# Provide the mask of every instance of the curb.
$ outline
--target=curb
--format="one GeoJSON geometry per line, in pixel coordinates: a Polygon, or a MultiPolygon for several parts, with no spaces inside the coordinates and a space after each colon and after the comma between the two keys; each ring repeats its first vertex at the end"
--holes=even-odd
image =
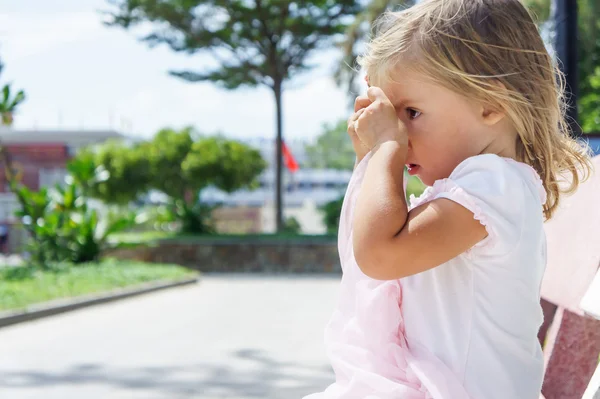
{"type": "Polygon", "coordinates": [[[64,299],[55,300],[27,307],[25,310],[0,312],[0,328],[24,322],[38,319],[87,307],[106,303],[165,289],[194,284],[198,282],[201,277],[196,277],[170,282],[161,281],[138,285],[132,288],[126,288],[114,290],[100,294],[93,294],[64,299]]]}

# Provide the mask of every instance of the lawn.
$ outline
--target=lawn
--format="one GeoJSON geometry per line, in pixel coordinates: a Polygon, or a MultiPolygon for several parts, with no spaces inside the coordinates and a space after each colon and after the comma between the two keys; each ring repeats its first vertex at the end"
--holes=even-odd
{"type": "Polygon", "coordinates": [[[23,309],[30,305],[56,299],[65,298],[88,294],[104,292],[119,288],[131,286],[154,281],[173,281],[189,277],[197,276],[197,272],[176,265],[164,264],[150,264],[138,262],[107,260],[97,264],[93,263],[75,266],[57,265],[48,271],[41,271],[26,266],[0,269],[0,311],[23,309]]]}
{"type": "Polygon", "coordinates": [[[175,233],[164,232],[160,231],[150,230],[148,231],[124,232],[111,234],[109,241],[110,243],[115,244],[119,243],[124,244],[134,243],[135,244],[142,243],[146,243],[158,240],[175,236],[175,233]]]}
{"type": "Polygon", "coordinates": [[[330,241],[336,239],[336,235],[329,234],[319,235],[309,235],[289,233],[265,234],[219,234],[199,235],[179,234],[154,231],[147,231],[145,232],[129,232],[114,234],[111,237],[111,243],[116,244],[147,244],[159,240],[168,240],[204,242],[225,241],[235,240],[246,241],[252,240],[260,242],[265,241],[287,241],[291,240],[298,241],[330,241]]]}

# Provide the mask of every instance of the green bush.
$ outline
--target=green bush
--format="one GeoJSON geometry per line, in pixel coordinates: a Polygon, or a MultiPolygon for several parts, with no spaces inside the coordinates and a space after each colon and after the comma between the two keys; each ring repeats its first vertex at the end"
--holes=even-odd
{"type": "Polygon", "coordinates": [[[330,202],[319,208],[324,212],[323,221],[326,226],[328,234],[337,234],[342,206],[344,198],[343,196],[336,200],[330,202]]]}
{"type": "MultiPolygon", "coordinates": [[[[135,217],[131,212],[127,215],[107,213],[104,217],[100,216],[97,210],[90,207],[87,198],[83,195],[81,187],[77,183],[78,179],[68,176],[65,186],[58,185],[52,189],[43,188],[36,192],[12,181],[11,186],[16,195],[21,207],[16,213],[31,238],[27,244],[26,249],[30,254],[32,263],[45,269],[50,262],[65,262],[80,263],[98,260],[100,254],[107,244],[108,237],[112,234],[126,229],[135,224],[135,217]]],[[[71,165],[70,172],[77,174],[78,170],[71,165]]]]}
{"type": "MultiPolygon", "coordinates": [[[[344,197],[342,197],[326,204],[320,208],[324,213],[323,220],[326,226],[328,234],[336,234],[339,226],[341,211],[344,197]]],[[[406,193],[407,200],[412,195],[419,196],[422,194],[426,187],[416,176],[405,176],[408,179],[406,193]]]]}
{"type": "Polygon", "coordinates": [[[160,219],[159,224],[177,225],[181,234],[209,234],[215,232],[210,213],[216,207],[198,203],[202,189],[212,186],[229,193],[242,188],[252,189],[258,187],[258,177],[266,167],[266,162],[262,159],[259,151],[243,143],[220,136],[206,137],[189,127],[179,130],[161,129],[152,140],[131,145],[121,142],[110,142],[90,150],[80,151],[74,161],[84,166],[82,169],[86,175],[102,173],[107,175],[106,179],[99,180],[79,179],[86,195],[114,205],[127,205],[152,190],[165,194],[167,203],[161,215],[153,214],[160,219]]]}
{"type": "Polygon", "coordinates": [[[173,218],[172,220],[180,223],[180,232],[188,234],[196,234],[200,235],[205,234],[212,234],[216,233],[212,212],[218,206],[210,206],[199,202],[195,202],[190,204],[183,200],[174,200],[172,204],[168,207],[173,218]]]}
{"type": "Polygon", "coordinates": [[[298,234],[300,234],[301,230],[301,226],[297,219],[294,217],[290,217],[285,220],[284,224],[283,233],[298,234]]]}

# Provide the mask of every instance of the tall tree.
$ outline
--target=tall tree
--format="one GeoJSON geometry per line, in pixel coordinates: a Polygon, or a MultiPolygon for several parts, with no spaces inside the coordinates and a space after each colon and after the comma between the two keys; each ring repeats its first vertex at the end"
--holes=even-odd
{"type": "Polygon", "coordinates": [[[580,120],[581,126],[584,132],[600,132],[600,63],[588,80],[589,87],[586,94],[580,96],[579,105],[580,111],[580,120]]]}
{"type": "Polygon", "coordinates": [[[207,53],[220,63],[216,69],[171,71],[170,74],[192,82],[211,81],[227,89],[235,89],[241,86],[266,86],[273,91],[276,107],[277,144],[276,149],[276,218],[278,232],[283,229],[281,176],[282,172],[282,96],[285,82],[309,67],[306,60],[316,50],[332,45],[337,37],[345,31],[353,16],[362,10],[362,2],[358,0],[306,0],[302,1],[284,0],[106,0],[116,8],[107,12],[108,17],[107,24],[129,28],[137,23],[150,22],[155,29],[141,39],[151,46],[165,44],[175,51],[190,54],[207,53]]]}
{"type": "MultiPolygon", "coordinates": [[[[598,94],[596,69],[600,64],[600,22],[600,3],[596,0],[577,0],[578,9],[578,66],[577,70],[578,80],[577,88],[579,100],[578,109],[580,124],[585,132],[600,131],[600,92],[598,94]]],[[[537,15],[540,23],[547,23],[552,17],[551,12],[554,0],[524,0],[525,4],[537,15]]],[[[550,27],[554,27],[551,22],[550,27]]]]}

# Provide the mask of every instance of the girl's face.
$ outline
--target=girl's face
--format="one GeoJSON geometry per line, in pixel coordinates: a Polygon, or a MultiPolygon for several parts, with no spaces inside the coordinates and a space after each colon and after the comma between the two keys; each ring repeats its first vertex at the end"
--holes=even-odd
{"type": "Polygon", "coordinates": [[[485,111],[481,105],[433,82],[425,76],[408,69],[400,69],[392,76],[394,81],[381,87],[394,106],[398,116],[406,126],[409,144],[406,161],[410,175],[416,175],[427,185],[432,185],[436,180],[448,177],[458,164],[467,158],[485,152],[493,140],[485,121],[485,111]]]}

